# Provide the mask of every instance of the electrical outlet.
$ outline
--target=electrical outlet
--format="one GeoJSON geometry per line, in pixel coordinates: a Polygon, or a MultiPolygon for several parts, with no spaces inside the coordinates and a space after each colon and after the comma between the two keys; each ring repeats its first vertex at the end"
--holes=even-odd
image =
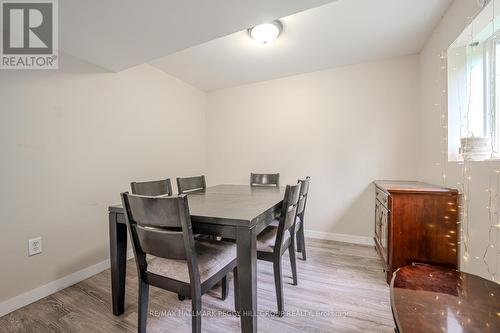
{"type": "Polygon", "coordinates": [[[29,242],[29,256],[32,256],[38,254],[42,252],[42,238],[40,237],[36,237],[38,238],[30,239],[29,242]]]}

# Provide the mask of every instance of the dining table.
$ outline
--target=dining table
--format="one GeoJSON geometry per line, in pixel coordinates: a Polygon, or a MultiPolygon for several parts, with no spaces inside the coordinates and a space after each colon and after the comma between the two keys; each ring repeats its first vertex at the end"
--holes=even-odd
{"type": "Polygon", "coordinates": [[[500,286],[497,282],[452,268],[421,263],[415,263],[399,268],[392,277],[390,293],[391,297],[391,306],[397,333],[495,333],[500,332],[500,286]]]}
{"type": "MultiPolygon", "coordinates": [[[[187,194],[193,232],[199,234],[213,235],[236,241],[237,252],[239,304],[240,308],[241,332],[257,332],[257,262],[256,237],[263,230],[279,215],[285,191],[284,187],[267,186],[261,187],[245,185],[217,185],[198,191],[192,192],[187,194]]],[[[127,228],[122,205],[116,204],[108,207],[109,221],[110,255],[111,267],[112,302],[113,314],[118,316],[124,313],[127,248],[127,228]]]]}

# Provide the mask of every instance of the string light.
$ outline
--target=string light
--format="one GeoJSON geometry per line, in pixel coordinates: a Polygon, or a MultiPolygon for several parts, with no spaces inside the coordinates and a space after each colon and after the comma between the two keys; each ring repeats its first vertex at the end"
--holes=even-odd
{"type": "MultiPolygon", "coordinates": [[[[460,192],[460,198],[458,207],[460,219],[456,222],[460,230],[458,243],[461,247],[463,261],[467,264],[472,260],[483,263],[492,281],[497,281],[500,252],[500,218],[499,214],[500,202],[500,159],[496,160],[494,167],[489,177],[489,185],[486,191],[488,198],[488,202],[485,206],[488,212],[489,227],[487,242],[481,255],[471,255],[470,221],[471,211],[470,199],[472,175],[469,158],[465,158],[457,164],[461,167],[460,180],[457,184],[460,192]]],[[[446,187],[448,159],[448,130],[447,111],[440,106],[447,105],[444,99],[447,95],[447,87],[443,81],[443,77],[446,78],[447,62],[447,51],[442,51],[440,55],[440,67],[443,72],[441,76],[442,80],[438,88],[442,93],[440,97],[440,102],[433,105],[440,114],[440,123],[442,132],[441,149],[441,161],[434,164],[440,166],[443,183],[446,187]]],[[[472,83],[471,72],[470,69],[467,73],[467,88],[466,105],[462,105],[461,90],[458,88],[458,104],[460,120],[460,137],[465,139],[461,147],[468,147],[468,139],[471,135],[469,113],[471,109],[472,97],[470,93],[472,83]]],[[[492,19],[492,35],[496,34],[495,19],[495,5],[497,0],[493,0],[492,7],[493,12],[492,19]]],[[[473,17],[467,17],[470,22],[470,41],[474,41],[474,26],[473,17]]],[[[478,0],[478,4],[481,8],[485,7],[488,1],[478,0]]],[[[491,105],[489,115],[491,122],[495,119],[491,105]]],[[[490,134],[492,138],[494,134],[493,126],[490,126],[490,134]]],[[[491,139],[491,148],[493,160],[494,144],[491,139]]],[[[474,64],[468,63],[467,68],[473,68],[474,64]]],[[[493,103],[494,98],[489,98],[490,103],[493,103]]],[[[489,93],[494,94],[490,88],[489,93]]],[[[494,75],[490,80],[495,80],[494,75]]],[[[451,69],[456,71],[457,67],[451,69]]]]}
{"type": "MultiPolygon", "coordinates": [[[[464,261],[467,263],[470,257],[470,244],[469,242],[470,238],[469,227],[470,221],[469,217],[470,203],[470,182],[472,179],[469,166],[469,158],[463,158],[461,177],[461,197],[462,201],[461,206],[463,214],[462,215],[462,219],[460,227],[460,233],[462,241],[464,257],[464,261]]],[[[472,100],[470,91],[472,76],[468,70],[467,75],[467,104],[464,116],[464,109],[462,106],[461,90],[458,88],[460,119],[460,137],[463,138],[464,136],[462,132],[464,128],[463,122],[465,118],[466,132],[463,147],[468,147],[468,139],[470,135],[470,129],[469,112],[472,100]]],[[[474,35],[474,25],[471,21],[470,38],[472,42],[474,35]]],[[[468,20],[472,21],[473,17],[467,17],[468,20]]],[[[469,67],[467,63],[465,67],[469,67]]],[[[462,157],[464,153],[462,150],[462,157]]]]}
{"type": "Polygon", "coordinates": [[[446,84],[443,79],[445,75],[447,67],[447,60],[448,56],[446,51],[442,50],[439,56],[440,60],[440,68],[442,72],[442,75],[440,75],[440,80],[436,80],[438,87],[442,92],[439,103],[435,103],[436,111],[440,113],[441,140],[441,153],[440,157],[441,161],[434,164],[437,166],[441,166],[441,176],[443,185],[446,186],[447,176],[448,148],[448,144],[447,140],[448,136],[448,125],[447,114],[446,109],[442,106],[447,105],[446,97],[447,99],[447,88],[446,84]]]}
{"type": "MultiPolygon", "coordinates": [[[[488,211],[489,230],[488,231],[488,239],[481,256],[477,255],[471,256],[471,239],[469,230],[470,220],[470,197],[472,176],[469,158],[464,158],[461,167],[461,181],[457,183],[460,189],[461,197],[460,209],[461,213],[460,230],[461,238],[460,242],[463,250],[463,259],[465,263],[469,263],[472,258],[483,263],[488,273],[493,281],[497,280],[500,249],[499,243],[500,237],[500,223],[498,211],[498,207],[500,207],[500,162],[498,159],[494,168],[489,177],[489,185],[486,191],[488,198],[488,202],[485,206],[488,211]]],[[[468,138],[471,137],[469,113],[471,109],[472,96],[471,91],[471,75],[472,69],[467,74],[467,104],[464,110],[461,104],[462,100],[459,88],[458,90],[460,121],[460,128],[461,136],[464,140],[463,147],[468,147],[468,138]]],[[[496,0],[493,0],[492,5],[493,14],[491,19],[492,35],[496,34],[495,19],[495,5],[496,0]]],[[[489,98],[490,103],[489,110],[489,115],[492,125],[495,118],[493,112],[495,106],[492,98],[489,98]]],[[[467,18],[472,21],[470,25],[470,41],[474,41],[474,24],[472,16],[467,18]]],[[[494,145],[493,140],[491,140],[491,159],[493,159],[494,145]]],[[[477,1],[482,8],[486,5],[488,1],[477,1]]],[[[490,76],[490,86],[494,86],[495,77],[490,76]]],[[[493,126],[490,126],[490,136],[493,138],[494,133],[493,126]]],[[[476,65],[471,62],[467,64],[466,68],[472,68],[476,65]]]]}
{"type": "MultiPolygon", "coordinates": [[[[489,196],[487,209],[488,213],[489,228],[488,235],[488,242],[483,253],[482,260],[493,280],[495,282],[498,271],[498,266],[500,250],[499,243],[499,233],[500,229],[494,227],[499,224],[499,217],[497,213],[497,209],[500,205],[498,192],[500,191],[500,174],[499,169],[500,163],[497,159],[496,163],[495,172],[490,175],[488,192],[489,196]],[[488,254],[496,248],[497,250],[492,260],[488,260],[488,254]],[[490,262],[494,260],[494,265],[490,262]]],[[[496,33],[495,10],[496,0],[493,0],[492,5],[492,35],[496,33]]],[[[489,109],[490,124],[494,124],[495,117],[492,111],[495,106],[492,101],[491,90],[490,93],[490,105],[489,109]]],[[[493,140],[491,140],[491,154],[490,159],[493,159],[494,149],[495,151],[493,140]]],[[[490,126],[490,137],[493,138],[494,134],[493,126],[490,126]]],[[[490,85],[495,83],[494,79],[490,77],[490,85]]]]}

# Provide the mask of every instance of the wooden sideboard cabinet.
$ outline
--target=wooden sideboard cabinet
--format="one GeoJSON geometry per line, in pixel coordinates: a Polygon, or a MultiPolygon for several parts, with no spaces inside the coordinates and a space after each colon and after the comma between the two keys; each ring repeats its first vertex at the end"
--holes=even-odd
{"type": "Polygon", "coordinates": [[[415,262],[419,262],[458,268],[459,247],[458,242],[459,233],[458,216],[458,191],[456,190],[420,182],[408,181],[375,181],[375,247],[383,261],[387,282],[390,283],[393,273],[399,268],[415,262]]]}

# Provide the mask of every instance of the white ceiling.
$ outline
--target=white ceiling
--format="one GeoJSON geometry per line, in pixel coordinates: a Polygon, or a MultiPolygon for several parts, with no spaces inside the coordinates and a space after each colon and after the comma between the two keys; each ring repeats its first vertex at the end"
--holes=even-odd
{"type": "Polygon", "coordinates": [[[329,68],[397,56],[420,53],[426,40],[452,1],[447,0],[340,0],[322,6],[304,11],[281,19],[284,26],[283,34],[271,45],[259,45],[250,39],[246,31],[242,31],[154,60],[151,64],[180,79],[204,90],[208,91],[329,68]]]}
{"type": "Polygon", "coordinates": [[[233,33],[257,24],[292,14],[333,1],[331,0],[179,0],[59,0],[59,17],[60,49],[64,52],[112,71],[118,71],[233,33]]]}

